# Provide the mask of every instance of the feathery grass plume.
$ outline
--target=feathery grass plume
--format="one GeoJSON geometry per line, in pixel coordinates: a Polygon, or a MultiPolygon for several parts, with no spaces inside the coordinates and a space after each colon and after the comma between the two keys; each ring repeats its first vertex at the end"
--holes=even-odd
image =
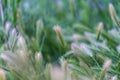
{"type": "Polygon", "coordinates": [[[41,52],[37,52],[35,55],[35,58],[36,62],[40,62],[42,59],[42,53],[41,52]]]}
{"type": "Polygon", "coordinates": [[[4,61],[5,59],[5,61],[7,64],[9,68],[7,69],[9,70],[13,73],[22,78],[19,79],[26,80],[39,80],[39,79],[43,80],[47,80],[48,76],[49,77],[48,73],[43,73],[45,72],[45,68],[42,68],[42,64],[40,63],[43,63],[39,61],[38,63],[38,60],[40,60],[40,53],[37,53],[36,55],[36,59],[33,59],[33,54],[32,56],[29,52],[25,52],[21,51],[24,53],[20,53],[20,51],[17,52],[19,53],[15,52],[17,53],[13,53],[7,52],[9,53],[3,53],[1,56],[4,61]]]}
{"type": "Polygon", "coordinates": [[[26,42],[23,36],[22,35],[18,35],[17,43],[17,47],[19,47],[19,49],[26,50],[26,46],[27,48],[26,43],[26,42]]]}
{"type": "Polygon", "coordinates": [[[14,29],[11,29],[9,38],[8,39],[8,46],[10,50],[13,50],[17,41],[18,37],[17,39],[18,34],[16,28],[12,28],[14,29]]]}
{"type": "Polygon", "coordinates": [[[101,32],[103,27],[103,23],[101,21],[98,25],[97,36],[97,40],[99,40],[101,32]]]}
{"type": "Polygon", "coordinates": [[[104,80],[105,76],[105,75],[107,71],[110,67],[111,63],[112,63],[110,59],[109,59],[107,60],[106,60],[103,66],[100,76],[100,80],[104,80]]]}
{"type": "Polygon", "coordinates": [[[8,80],[6,78],[5,71],[2,69],[0,69],[0,80],[8,80]]]}
{"type": "Polygon", "coordinates": [[[71,50],[72,48],[73,53],[77,59],[79,59],[81,61],[85,62],[87,64],[91,64],[92,57],[94,59],[93,55],[93,51],[89,48],[87,44],[83,43],[74,43],[74,41],[71,45],[71,50]],[[88,60],[89,59],[91,60],[88,60]]]}
{"type": "Polygon", "coordinates": [[[37,74],[39,74],[43,71],[42,62],[43,61],[42,54],[41,52],[37,52],[35,55],[35,65],[37,74]]]}
{"type": "Polygon", "coordinates": [[[79,47],[76,43],[72,42],[74,43],[71,43],[71,48],[74,54],[75,55],[79,53],[79,49],[78,51],[79,47]]]}
{"type": "Polygon", "coordinates": [[[8,21],[5,23],[5,32],[7,36],[8,36],[12,23],[8,21]]]}
{"type": "Polygon", "coordinates": [[[118,25],[119,28],[120,26],[120,21],[116,13],[114,6],[113,6],[111,2],[109,5],[109,12],[112,19],[115,23],[117,25],[118,25]]]}
{"type": "Polygon", "coordinates": [[[67,46],[66,45],[66,44],[61,31],[61,27],[57,25],[56,24],[53,28],[56,33],[59,40],[63,47],[67,46]]]}
{"type": "Polygon", "coordinates": [[[82,52],[84,52],[91,57],[93,56],[93,52],[92,51],[88,46],[88,45],[84,43],[80,43],[79,47],[82,52]]]}
{"type": "Polygon", "coordinates": [[[46,80],[51,80],[51,75],[52,63],[51,65],[50,63],[46,65],[46,80]]]}
{"type": "Polygon", "coordinates": [[[76,54],[80,53],[83,54],[81,53],[85,53],[85,55],[87,55],[91,57],[93,56],[93,53],[91,49],[89,49],[88,45],[84,43],[82,43],[78,44],[73,42],[71,45],[71,49],[74,51],[72,52],[76,54]]]}
{"type": "Polygon", "coordinates": [[[70,76],[70,80],[73,80],[73,71],[71,71],[69,72],[70,76]]]}
{"type": "Polygon", "coordinates": [[[67,64],[68,64],[67,60],[64,60],[62,64],[62,66],[64,73],[64,80],[67,80],[67,64]]]}
{"type": "Polygon", "coordinates": [[[36,77],[37,79],[33,65],[34,66],[33,64],[32,66],[32,61],[31,60],[25,52],[23,56],[22,57],[20,53],[14,53],[10,51],[7,52],[5,52],[1,54],[1,58],[6,62],[8,67],[10,67],[7,69],[13,72],[13,73],[19,76],[21,76],[21,79],[24,79],[22,80],[26,79],[26,80],[30,78],[32,79],[36,77]]]}
{"type": "Polygon", "coordinates": [[[112,63],[110,59],[106,60],[103,66],[103,70],[107,70],[106,71],[110,68],[111,63],[112,63]]]}
{"type": "Polygon", "coordinates": [[[40,20],[37,20],[36,25],[36,37],[37,41],[41,42],[40,41],[41,35],[43,31],[44,27],[44,25],[42,19],[38,19],[40,20]]]}

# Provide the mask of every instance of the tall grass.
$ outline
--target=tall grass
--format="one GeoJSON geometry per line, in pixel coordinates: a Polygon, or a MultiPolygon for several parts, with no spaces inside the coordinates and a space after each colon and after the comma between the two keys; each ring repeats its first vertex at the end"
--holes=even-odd
{"type": "Polygon", "coordinates": [[[119,15],[118,5],[119,7],[119,1],[115,0],[114,1],[104,0],[106,1],[98,0],[50,0],[52,1],[46,0],[1,0],[0,3],[0,16],[1,14],[0,23],[0,76],[0,80],[119,80],[120,76],[119,68],[120,62],[119,58],[120,48],[120,44],[119,40],[120,40],[119,34],[120,30],[119,29],[120,26],[118,14],[119,15]],[[113,4],[117,4],[114,9],[113,4]]]}

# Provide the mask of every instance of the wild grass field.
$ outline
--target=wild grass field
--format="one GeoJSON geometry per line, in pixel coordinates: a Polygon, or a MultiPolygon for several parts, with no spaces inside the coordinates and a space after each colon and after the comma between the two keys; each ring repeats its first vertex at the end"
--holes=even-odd
{"type": "Polygon", "coordinates": [[[0,0],[0,80],[120,80],[120,18],[119,20],[120,12],[120,0],[0,0]]]}

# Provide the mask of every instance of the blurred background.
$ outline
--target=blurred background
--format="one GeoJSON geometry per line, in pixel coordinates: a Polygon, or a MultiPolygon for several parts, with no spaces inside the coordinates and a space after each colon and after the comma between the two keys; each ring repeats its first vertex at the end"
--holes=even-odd
{"type": "Polygon", "coordinates": [[[71,39],[70,36],[74,34],[82,34],[86,31],[92,32],[96,32],[98,22],[103,22],[105,26],[105,30],[111,29],[113,25],[109,15],[108,6],[109,3],[113,3],[115,7],[118,14],[118,16],[120,12],[118,6],[120,6],[120,0],[33,0],[1,0],[1,5],[2,5],[1,9],[0,30],[1,28],[0,37],[0,44],[1,46],[4,41],[5,43],[5,38],[3,29],[6,22],[10,22],[12,26],[12,28],[16,28],[22,35],[27,35],[28,45],[29,49],[30,47],[33,52],[41,51],[48,62],[49,61],[53,61],[59,59],[57,58],[64,54],[69,50],[70,50],[69,43],[71,43],[71,39]],[[63,35],[67,44],[67,47],[65,47],[59,46],[60,42],[56,39],[56,35],[54,29],[53,31],[53,27],[54,25],[58,25],[61,26],[63,35]],[[36,28],[37,26],[37,20],[44,29],[43,29],[41,33],[41,35],[39,35],[40,41],[39,39],[38,43],[34,43],[32,42],[36,42],[36,38],[35,38],[37,30],[36,28]],[[41,47],[42,45],[42,49],[41,47]]]}

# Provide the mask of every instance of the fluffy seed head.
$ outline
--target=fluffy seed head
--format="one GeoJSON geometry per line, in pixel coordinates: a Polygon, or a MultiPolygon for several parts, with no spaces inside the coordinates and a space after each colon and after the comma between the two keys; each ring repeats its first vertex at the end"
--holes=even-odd
{"type": "Polygon", "coordinates": [[[98,25],[98,29],[97,32],[98,30],[97,35],[97,39],[99,39],[103,26],[103,23],[101,21],[98,25]]]}
{"type": "Polygon", "coordinates": [[[61,31],[61,27],[57,25],[56,24],[53,28],[54,31],[59,32],[61,31]]]}
{"type": "Polygon", "coordinates": [[[113,5],[110,3],[109,6],[109,11],[112,18],[114,18],[114,17],[116,13],[116,12],[113,5]]]}
{"type": "Polygon", "coordinates": [[[109,68],[112,62],[110,59],[108,60],[106,60],[103,66],[103,70],[104,68],[105,70],[109,68]]]}
{"type": "Polygon", "coordinates": [[[40,61],[42,57],[41,52],[37,52],[35,56],[36,61],[40,61]]]}
{"type": "Polygon", "coordinates": [[[6,80],[5,71],[2,69],[0,69],[0,80],[6,80]]]}

